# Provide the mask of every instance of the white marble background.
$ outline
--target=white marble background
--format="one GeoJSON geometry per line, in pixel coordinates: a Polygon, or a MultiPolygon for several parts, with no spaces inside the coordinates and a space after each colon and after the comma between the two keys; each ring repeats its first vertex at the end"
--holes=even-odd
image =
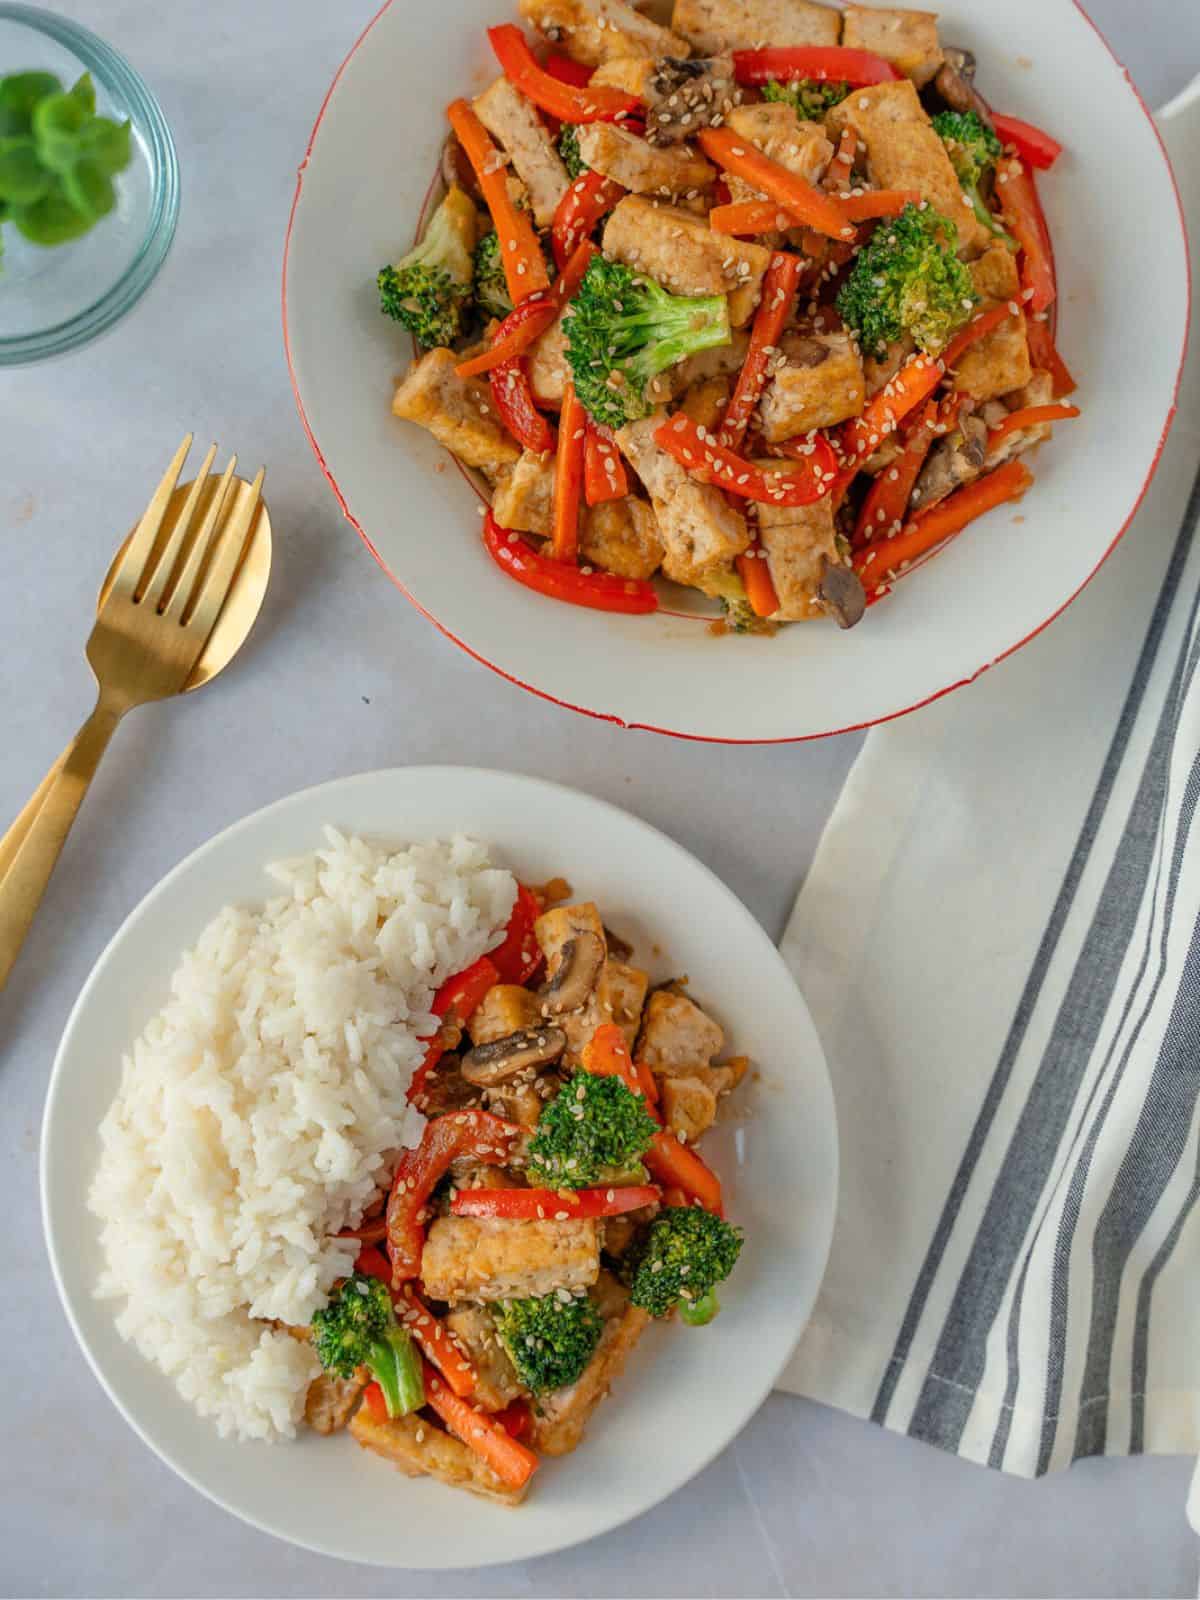
{"type": "MultiPolygon", "coordinates": [[[[615,731],[535,700],[474,665],[403,603],[337,513],[293,412],[279,334],[279,262],[295,171],[326,84],[377,0],[58,1],[57,8],[103,34],[141,70],[161,98],[179,147],[184,197],[177,243],[149,298],[112,336],[60,363],[0,376],[0,633],[3,649],[0,819],[14,815],[91,704],[82,647],[97,583],[158,468],[186,428],[267,464],[277,563],[263,618],[238,667],[189,702],[140,711],[121,731],[91,794],[19,968],[0,1004],[0,1189],[7,1269],[0,1311],[5,1393],[0,1468],[0,1593],[59,1596],[344,1596],[1195,1595],[1197,1552],[1183,1515],[1191,1463],[1181,1460],[1093,1461],[1039,1485],[1003,1479],[814,1404],[775,1395],[719,1461],[657,1511],[588,1546],[540,1561],[438,1577],[341,1565],[280,1544],[213,1508],[162,1467],[120,1420],[85,1366],[58,1307],[40,1239],[35,1156],[46,1074],[70,1003],[110,932],[166,869],[232,819],[298,787],[373,766],[441,760],[503,766],[565,781],[632,808],[707,860],[777,936],[859,741],[854,736],[790,749],[728,751],[615,731]]],[[[1195,0],[1093,0],[1092,11],[1152,104],[1162,103],[1200,68],[1200,7],[1195,0]]]]}

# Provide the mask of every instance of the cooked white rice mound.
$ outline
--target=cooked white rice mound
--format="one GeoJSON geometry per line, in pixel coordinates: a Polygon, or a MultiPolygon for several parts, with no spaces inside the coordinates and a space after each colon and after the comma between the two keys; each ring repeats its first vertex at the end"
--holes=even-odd
{"type": "Polygon", "coordinates": [[[212,921],[173,974],[170,999],[125,1057],[120,1090],[101,1127],[102,1155],[88,1202],[101,1221],[104,1263],[97,1294],[125,1300],[116,1325],[224,1435],[265,1439],[293,1435],[317,1363],[307,1345],[251,1319],[307,1324],[337,1278],[351,1269],[357,1247],[331,1242],[331,1235],[358,1222],[389,1176],[397,1149],[418,1142],[424,1119],[406,1104],[406,1091],[436,1023],[429,1010],[435,988],[499,943],[516,895],[512,874],[490,867],[484,846],[463,836],[391,852],[326,829],[327,848],[268,869],[287,892],[258,911],[228,906],[212,921]]]}

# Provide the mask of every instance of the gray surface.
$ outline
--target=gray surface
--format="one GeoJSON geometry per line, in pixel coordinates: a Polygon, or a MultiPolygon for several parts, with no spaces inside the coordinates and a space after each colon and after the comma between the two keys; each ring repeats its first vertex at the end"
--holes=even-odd
{"type": "MultiPolygon", "coordinates": [[[[0,626],[5,662],[0,817],[13,816],[88,709],[91,684],[80,653],[93,594],[119,534],[143,503],[154,470],[188,427],[267,464],[278,559],[264,618],[234,672],[189,702],[138,712],[118,734],[0,1010],[3,1099],[0,1168],[10,1279],[0,1307],[0,1344],[9,1354],[0,1490],[0,1591],[10,1595],[576,1595],[1195,1594],[1196,1553],[1182,1514],[1191,1464],[1181,1460],[1091,1462],[1036,1486],[1000,1478],[816,1405],[776,1395],[717,1463],[655,1513],[578,1551],[517,1567],[435,1578],[343,1566],[293,1550],[236,1523],[174,1479],[125,1427],[82,1364],[56,1302],[40,1241],[35,1156],[45,1078],[69,1005],[111,931],[168,867],[229,821],[299,786],[373,766],[430,761],[482,762],[560,779],[621,803],[669,831],[712,865],[777,936],[858,743],[853,737],[790,749],[731,751],[620,733],[545,705],[474,666],[395,595],[337,513],[294,416],[278,333],[278,261],[295,171],[327,81],[376,0],[267,0],[164,6],[145,0],[62,0],[58,8],[98,30],[129,55],[160,94],[180,147],[184,189],[179,239],[157,286],[128,324],[67,363],[3,376],[0,626]]],[[[1200,6],[1106,0],[1093,10],[1152,104],[1162,102],[1200,68],[1200,6]]]]}

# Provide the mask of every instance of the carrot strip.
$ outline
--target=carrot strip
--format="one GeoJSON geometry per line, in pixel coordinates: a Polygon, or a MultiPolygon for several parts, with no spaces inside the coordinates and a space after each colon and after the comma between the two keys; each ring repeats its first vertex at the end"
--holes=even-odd
{"type": "Polygon", "coordinates": [[[757,541],[749,549],[734,558],[734,565],[744,585],[749,603],[755,615],[761,618],[770,617],[779,609],[779,600],[762,546],[757,541]]]}
{"type": "Polygon", "coordinates": [[[837,150],[822,180],[822,187],[833,194],[842,193],[849,188],[857,151],[858,137],[854,129],[848,126],[841,133],[837,150]]]}
{"type": "Polygon", "coordinates": [[[1032,475],[1021,461],[1013,461],[958,491],[906,525],[902,532],[889,539],[872,542],[855,554],[854,565],[866,587],[876,589],[914,561],[996,506],[1020,498],[1034,481],[1032,475]]]}
{"type": "Polygon", "coordinates": [[[700,130],[699,141],[706,154],[723,169],[745,180],[796,216],[802,224],[835,239],[853,242],[855,231],[837,202],[770,158],[726,127],[710,128],[700,130]]]}
{"type": "Polygon", "coordinates": [[[623,1030],[616,1023],[604,1023],[599,1026],[582,1051],[581,1059],[584,1070],[597,1076],[618,1076],[634,1094],[643,1093],[637,1069],[632,1059],[623,1030]]]}
{"type": "Polygon", "coordinates": [[[562,404],[555,468],[553,523],[551,553],[557,561],[574,562],[577,558],[579,513],[582,494],[587,413],[576,397],[573,383],[567,381],[562,404]]]}
{"type": "Polygon", "coordinates": [[[509,1487],[520,1489],[540,1466],[538,1456],[510,1435],[495,1419],[452,1392],[440,1375],[428,1362],[423,1362],[427,1404],[442,1418],[449,1430],[484,1460],[509,1487]]]}
{"type": "Polygon", "coordinates": [[[515,306],[532,294],[549,287],[549,276],[531,219],[514,205],[507,188],[507,164],[466,99],[457,99],[447,108],[447,116],[474,171],[498,234],[508,290],[515,306]]]}
{"type": "Polygon", "coordinates": [[[496,331],[489,349],[459,364],[455,370],[459,377],[466,378],[483,373],[525,353],[558,316],[560,308],[555,299],[540,294],[523,300],[504,320],[496,331]]]}
{"type": "Polygon", "coordinates": [[[915,482],[937,436],[938,405],[930,399],[917,423],[909,433],[902,454],[893,464],[875,477],[863,501],[856,523],[852,542],[855,549],[862,548],[876,538],[894,535],[900,531],[915,482]]]}
{"type": "Polygon", "coordinates": [[[651,1174],[665,1187],[676,1187],[689,1197],[700,1201],[704,1207],[718,1215],[724,1216],[722,1187],[718,1178],[696,1153],[684,1145],[665,1129],[660,1129],[643,1159],[651,1174]]]}
{"type": "Polygon", "coordinates": [[[785,231],[799,225],[795,214],[772,200],[739,202],[716,206],[708,214],[708,225],[715,232],[727,235],[749,236],[778,231],[785,231]]]}
{"type": "Polygon", "coordinates": [[[872,454],[881,441],[896,430],[903,418],[931,395],[945,376],[944,363],[935,357],[918,353],[909,359],[896,375],[869,401],[861,416],[846,423],[841,434],[842,453],[850,463],[872,454]]]}
{"type": "Polygon", "coordinates": [[[1022,408],[1012,412],[988,433],[987,448],[989,452],[1013,432],[1044,423],[1068,420],[1079,416],[1081,412],[1077,406],[1061,404],[1046,404],[1022,408]]]}
{"type": "Polygon", "coordinates": [[[802,263],[797,256],[784,252],[775,252],[764,278],[762,295],[755,318],[746,357],[717,434],[718,442],[727,449],[740,451],[749,424],[763,392],[769,363],[792,311],[802,271],[802,263]]]}
{"type": "Polygon", "coordinates": [[[840,197],[840,204],[844,213],[851,221],[856,222],[899,215],[908,203],[919,204],[921,197],[918,192],[909,190],[874,190],[840,197]]]}
{"type": "Polygon", "coordinates": [[[396,1296],[398,1319],[407,1328],[430,1361],[439,1369],[455,1395],[466,1398],[474,1392],[478,1379],[476,1368],[465,1356],[449,1331],[439,1318],[433,1314],[410,1282],[405,1282],[396,1296]]]}
{"type": "Polygon", "coordinates": [[[611,429],[587,417],[584,447],[584,494],[588,507],[626,497],[629,492],[628,476],[611,429]]]}

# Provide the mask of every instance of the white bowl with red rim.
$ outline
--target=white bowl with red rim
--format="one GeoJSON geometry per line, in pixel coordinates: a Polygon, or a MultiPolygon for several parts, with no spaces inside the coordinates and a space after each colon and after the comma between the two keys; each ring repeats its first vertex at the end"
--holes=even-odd
{"type": "Polygon", "coordinates": [[[662,610],[650,617],[618,617],[547,600],[518,586],[493,565],[482,544],[479,494],[428,434],[390,415],[390,392],[412,353],[407,336],[379,316],[373,281],[377,267],[409,247],[437,170],[448,100],[480,90],[497,71],[484,30],[514,13],[496,0],[441,0],[434,30],[411,8],[389,0],[347,56],[321,108],[297,185],[284,255],[284,340],[301,419],[342,509],[391,579],[446,636],[510,681],[564,706],[626,726],[720,742],[787,742],[857,728],[902,714],[976,678],[1053,621],[1093,575],[1131,521],[1157,463],[1174,408],[1188,325],[1187,244],[1174,180],[1150,113],[1082,7],[1034,0],[955,0],[941,12],[941,38],[976,52],[979,87],[996,108],[1048,127],[1067,149],[1038,185],[1054,241],[1059,283],[1059,347],[1078,380],[1082,415],[1029,457],[1036,483],[1020,504],[1001,507],[903,579],[850,633],[824,621],[782,627],[774,638],[712,636],[710,614],[676,586],[664,586],[662,610]]]}

